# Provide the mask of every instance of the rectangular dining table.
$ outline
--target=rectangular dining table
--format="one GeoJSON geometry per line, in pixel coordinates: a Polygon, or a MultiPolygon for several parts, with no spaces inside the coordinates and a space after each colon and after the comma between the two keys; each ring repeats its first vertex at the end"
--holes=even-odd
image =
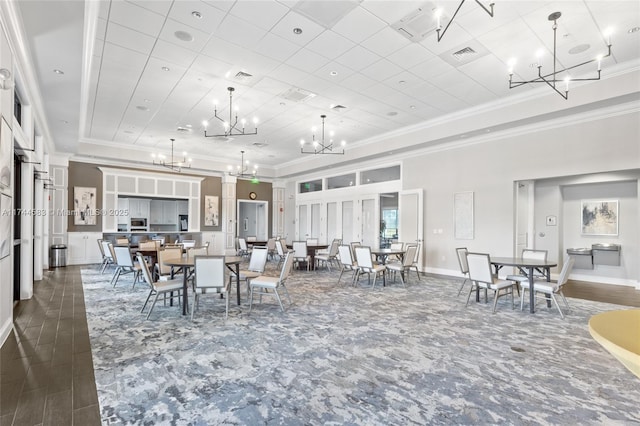
{"type": "MultiPolygon", "coordinates": [[[[188,286],[187,282],[189,269],[194,267],[194,258],[189,258],[183,257],[180,259],[173,259],[163,262],[168,266],[169,266],[181,269],[183,274],[183,293],[182,297],[183,303],[183,315],[187,315],[187,305],[188,301],[187,292],[188,286]]],[[[225,256],[225,264],[230,271],[236,275],[237,289],[237,304],[241,305],[240,290],[240,280],[239,278],[240,274],[239,267],[242,260],[242,256],[225,256]],[[235,270],[231,267],[235,265],[235,270]]]]}
{"type": "MultiPolygon", "coordinates": [[[[534,271],[537,269],[543,269],[548,282],[550,279],[550,268],[558,266],[556,262],[532,259],[524,259],[521,257],[491,257],[490,260],[495,269],[496,275],[502,267],[507,266],[516,267],[527,276],[529,281],[530,301],[530,313],[535,313],[535,297],[533,289],[534,283],[534,271]]],[[[476,292],[476,301],[479,301],[479,290],[477,287],[476,292]]]]}

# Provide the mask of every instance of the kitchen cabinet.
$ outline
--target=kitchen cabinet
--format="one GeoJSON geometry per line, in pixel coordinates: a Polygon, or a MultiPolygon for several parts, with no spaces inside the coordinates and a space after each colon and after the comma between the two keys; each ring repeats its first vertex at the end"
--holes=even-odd
{"type": "Polygon", "coordinates": [[[98,232],[68,232],[68,242],[67,265],[74,265],[98,263],[102,263],[102,257],[97,240],[102,238],[102,233],[98,232]]]}
{"type": "Polygon", "coordinates": [[[176,201],[172,200],[151,200],[150,207],[151,210],[150,215],[150,224],[161,225],[177,225],[177,218],[176,201]]]}
{"type": "MultiPolygon", "coordinates": [[[[118,198],[118,208],[119,212],[122,212],[129,211],[129,199],[127,198],[118,198]]],[[[118,224],[121,225],[128,225],[129,223],[130,214],[125,215],[120,213],[117,217],[118,224]]]]}
{"type": "Polygon", "coordinates": [[[143,199],[129,198],[129,218],[145,218],[149,219],[150,213],[150,201],[152,200],[147,199],[143,199]]]}
{"type": "Polygon", "coordinates": [[[186,200],[178,200],[177,203],[177,214],[180,215],[188,215],[188,201],[186,200]]]}

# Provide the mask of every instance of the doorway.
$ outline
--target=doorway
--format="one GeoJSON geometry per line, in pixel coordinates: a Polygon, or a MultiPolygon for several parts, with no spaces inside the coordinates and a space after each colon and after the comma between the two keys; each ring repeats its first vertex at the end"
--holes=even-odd
{"type": "Polygon", "coordinates": [[[237,219],[237,236],[241,238],[254,237],[258,241],[268,241],[268,201],[260,201],[238,200],[237,219]]]}
{"type": "Polygon", "coordinates": [[[381,193],[380,196],[380,248],[386,248],[390,247],[391,243],[398,241],[398,195],[397,191],[392,193],[381,193]]]}

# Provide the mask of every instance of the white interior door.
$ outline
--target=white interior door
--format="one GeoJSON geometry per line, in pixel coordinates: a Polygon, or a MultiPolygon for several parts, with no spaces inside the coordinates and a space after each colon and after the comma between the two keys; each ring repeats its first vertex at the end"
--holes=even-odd
{"type": "Polygon", "coordinates": [[[299,205],[298,218],[298,231],[296,239],[302,241],[300,240],[305,240],[309,237],[308,220],[308,205],[299,205]]]}
{"type": "Polygon", "coordinates": [[[311,230],[310,237],[316,238],[320,241],[324,241],[324,236],[322,230],[321,205],[318,202],[310,205],[311,221],[311,230]]]}
{"type": "Polygon", "coordinates": [[[405,243],[419,243],[420,247],[419,260],[418,264],[420,269],[422,269],[422,262],[424,250],[423,231],[423,223],[424,219],[423,210],[423,193],[421,189],[416,190],[399,191],[398,215],[398,241],[405,243]]]}
{"type": "Polygon", "coordinates": [[[342,204],[342,235],[343,243],[348,244],[352,241],[354,241],[353,224],[353,201],[343,201],[342,204]]]}
{"type": "Polygon", "coordinates": [[[534,199],[535,189],[533,181],[522,181],[514,183],[516,192],[515,201],[515,214],[516,218],[515,223],[516,232],[515,233],[516,237],[514,251],[514,255],[519,255],[526,248],[533,248],[534,238],[533,239],[534,219],[534,199]]]}
{"type": "Polygon", "coordinates": [[[363,245],[375,248],[379,247],[379,199],[377,196],[373,198],[362,199],[361,206],[362,206],[361,217],[361,241],[363,245]]]}
{"type": "Polygon", "coordinates": [[[327,212],[326,230],[327,240],[328,244],[336,238],[340,238],[340,234],[338,226],[337,207],[337,202],[330,202],[326,204],[327,212]]]}

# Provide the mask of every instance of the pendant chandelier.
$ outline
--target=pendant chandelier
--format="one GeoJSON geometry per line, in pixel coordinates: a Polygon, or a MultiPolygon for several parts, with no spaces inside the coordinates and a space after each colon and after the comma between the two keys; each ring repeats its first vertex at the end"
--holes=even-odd
{"type": "Polygon", "coordinates": [[[153,164],[161,166],[169,169],[175,172],[181,172],[183,168],[191,168],[192,159],[186,157],[188,153],[184,152],[182,160],[174,159],[174,145],[175,139],[171,138],[171,157],[169,162],[164,154],[158,154],[152,153],[151,155],[153,159],[153,164]]]}
{"type": "Polygon", "coordinates": [[[542,68],[542,50],[538,52],[537,61],[538,77],[527,81],[513,81],[514,66],[517,60],[513,59],[509,62],[509,88],[511,89],[525,84],[534,83],[545,83],[566,100],[568,97],[570,81],[593,81],[600,80],[601,74],[601,60],[611,55],[611,48],[610,31],[608,30],[605,34],[607,46],[607,55],[600,55],[593,59],[580,63],[576,65],[558,70],[557,67],[557,53],[556,49],[557,41],[557,21],[561,16],[561,12],[555,12],[548,16],[548,20],[553,22],[553,60],[552,65],[554,71],[543,75],[542,68]],[[596,71],[597,75],[587,78],[571,78],[569,71],[587,64],[595,63],[597,62],[596,71]],[[557,85],[564,81],[564,90],[558,89],[557,85]]]}
{"type": "Polygon", "coordinates": [[[233,109],[233,93],[235,89],[232,87],[228,87],[227,89],[229,93],[229,116],[228,120],[220,117],[217,113],[217,101],[214,101],[214,117],[222,122],[224,132],[216,134],[208,134],[207,130],[209,123],[206,121],[203,122],[204,130],[204,137],[225,137],[249,135],[256,135],[258,130],[257,127],[258,119],[254,117],[253,121],[254,127],[254,132],[246,131],[245,126],[247,122],[243,117],[238,123],[238,108],[233,109]],[[235,111],[235,119],[233,116],[235,111]]]}
{"type": "Polygon", "coordinates": [[[233,176],[240,178],[247,178],[256,179],[257,171],[258,167],[255,163],[250,171],[250,163],[248,160],[244,161],[244,155],[245,151],[243,149],[241,152],[241,162],[239,166],[234,167],[230,165],[228,167],[228,175],[233,176]]]}
{"type": "MultiPolygon", "coordinates": [[[[455,18],[457,14],[462,6],[466,0],[462,0],[454,13],[444,29],[442,29],[441,21],[442,17],[442,9],[436,9],[435,14],[436,19],[437,23],[436,25],[437,41],[440,42],[449,27],[455,18]]],[[[477,4],[481,6],[483,10],[489,14],[492,18],[494,15],[494,3],[489,3],[489,9],[486,8],[479,0],[475,0],[477,4]]]]}
{"type": "Polygon", "coordinates": [[[344,148],[347,144],[343,139],[340,143],[340,146],[336,145],[334,146],[334,131],[329,131],[329,139],[325,141],[325,123],[326,115],[322,114],[321,116],[322,123],[320,139],[317,139],[315,134],[317,130],[315,126],[312,129],[312,139],[311,143],[307,143],[304,139],[300,139],[301,149],[301,153],[306,154],[345,154],[344,148]]]}

